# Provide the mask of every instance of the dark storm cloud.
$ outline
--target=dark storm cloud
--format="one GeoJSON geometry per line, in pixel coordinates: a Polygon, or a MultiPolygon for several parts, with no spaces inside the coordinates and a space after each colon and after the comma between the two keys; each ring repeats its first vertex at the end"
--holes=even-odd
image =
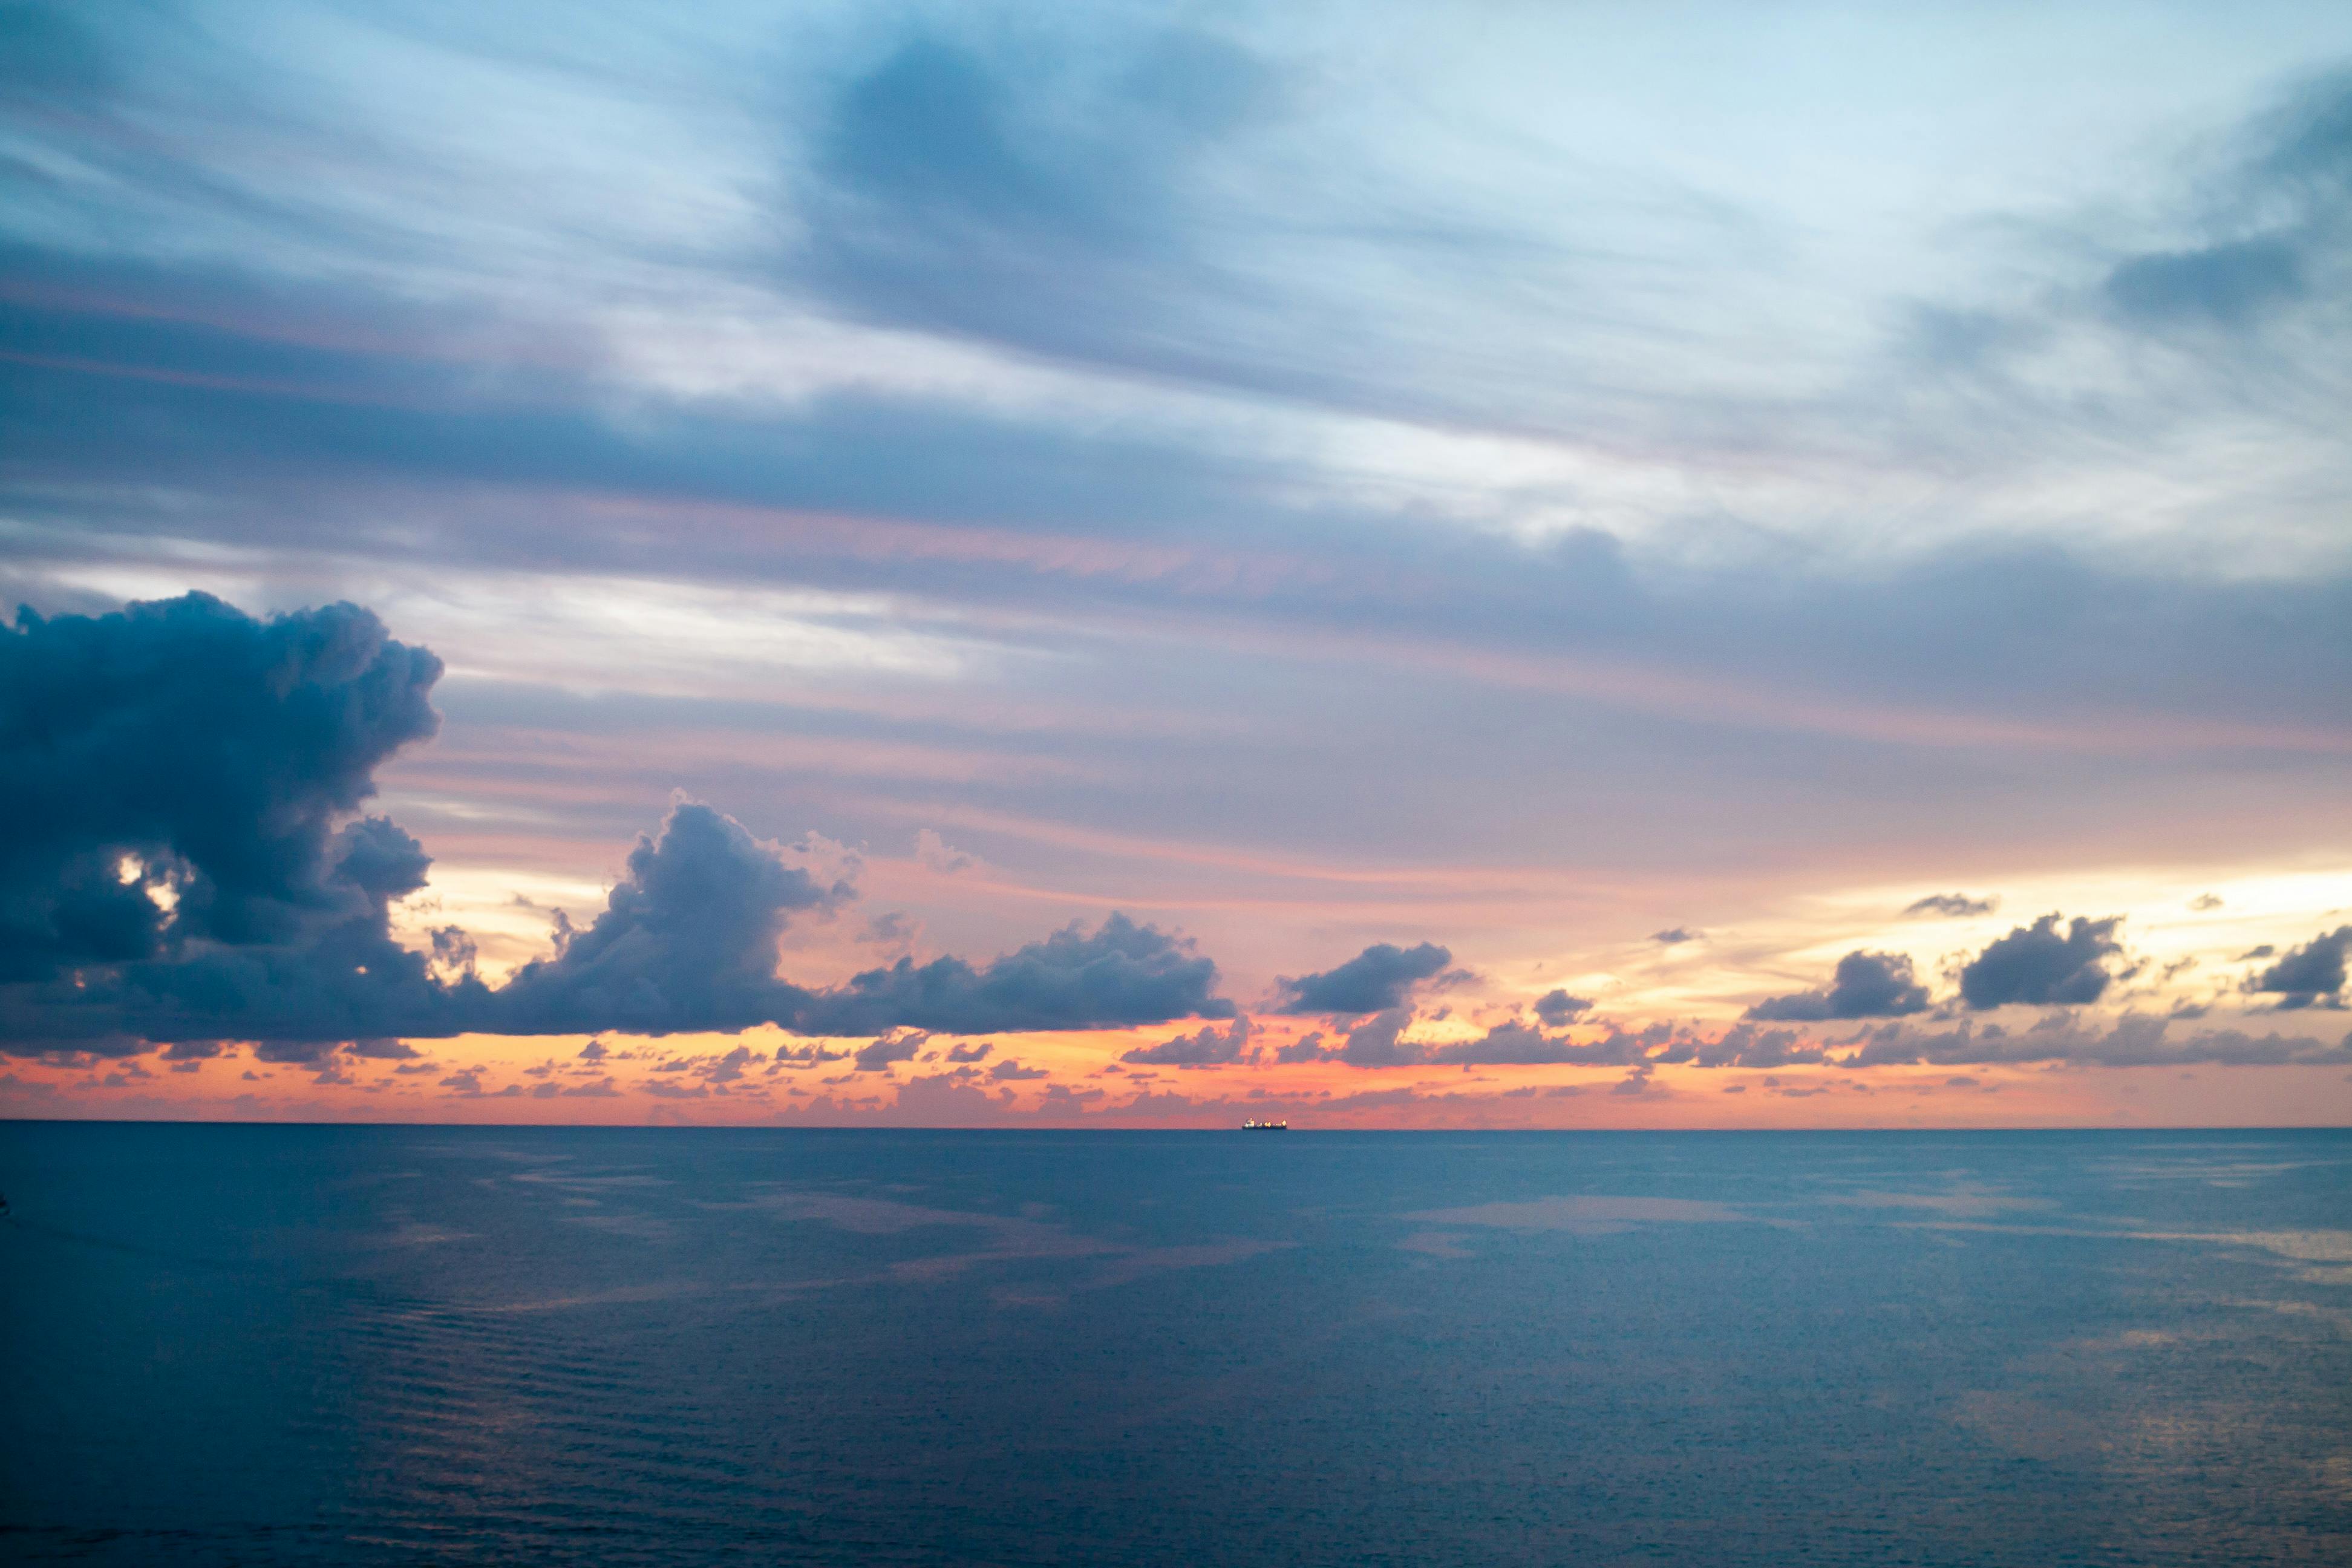
{"type": "Polygon", "coordinates": [[[2076,917],[2063,932],[2060,929],[2061,914],[2051,913],[1995,941],[1960,971],[1960,997],[1969,1008],[1983,1010],[2010,1005],[2073,1005],[2096,1002],[2114,978],[2105,962],[2122,950],[2114,934],[2120,919],[2089,920],[2076,917]]]}
{"type": "Polygon", "coordinates": [[[2352,924],[2318,935],[2310,942],[2289,952],[2246,984],[2249,992],[2277,996],[2279,1008],[2287,1010],[2318,1006],[2343,1006],[2347,975],[2347,952],[2352,952],[2352,924]]]}
{"type": "Polygon", "coordinates": [[[1408,950],[1387,942],[1375,944],[1329,971],[1276,981],[1281,1000],[1275,1011],[1287,1015],[1365,1015],[1399,1007],[1414,986],[1438,976],[1453,960],[1450,950],[1424,942],[1408,950]]]}
{"type": "Polygon", "coordinates": [[[1998,906],[1999,899],[1989,897],[1980,899],[1956,893],[1932,895],[1921,898],[1906,907],[1903,912],[1906,916],[1933,915],[1952,918],[1964,918],[1992,912],[1998,906]]]}
{"type": "Polygon", "coordinates": [[[1188,941],[1114,913],[1091,933],[1076,923],[977,968],[963,959],[947,956],[919,966],[910,959],[860,973],[838,989],[811,995],[793,1016],[793,1027],[815,1036],[867,1036],[898,1026],[953,1034],[1118,1027],[1189,1017],[1234,1017],[1234,1004],[1214,994],[1217,967],[1188,941]]]}
{"type": "Polygon", "coordinates": [[[1192,1035],[1180,1035],[1153,1045],[1133,1048],[1122,1054],[1119,1060],[1129,1063],[1193,1068],[1232,1064],[1242,1058],[1252,1032],[1247,1018],[1236,1018],[1223,1030],[1206,1025],[1192,1035]]]}
{"type": "Polygon", "coordinates": [[[202,595],[107,615],[45,620],[26,611],[0,637],[0,982],[49,979],[72,965],[144,959],[197,939],[242,945],[284,940],[418,870],[378,829],[355,827],[333,856],[333,824],[373,794],[373,770],[402,745],[432,735],[438,722],[427,698],[442,667],[431,654],[393,641],[371,614],[347,604],[261,622],[202,595]],[[127,878],[123,858],[135,857],[143,869],[127,878]]]}
{"type": "Polygon", "coordinates": [[[1926,1010],[1929,1004],[1927,990],[1916,980],[1911,960],[1903,954],[1854,951],[1840,960],[1829,988],[1774,997],[1749,1008],[1748,1017],[1761,1021],[1819,1021],[1904,1016],[1926,1010]]]}
{"type": "Polygon", "coordinates": [[[342,907],[313,914],[299,930],[277,941],[232,943],[215,938],[182,940],[158,957],[80,968],[69,978],[0,985],[0,1050],[39,1052],[68,1047],[129,1054],[151,1045],[252,1040],[267,1060],[316,1062],[342,1042],[357,1042],[362,1056],[389,1055],[381,1042],[404,1036],[442,1037],[488,1026],[492,994],[469,973],[445,984],[432,974],[425,959],[391,939],[388,904],[415,885],[383,879],[386,850],[396,846],[420,876],[425,860],[412,839],[383,819],[364,819],[347,827],[331,844],[327,884],[343,890],[342,907]],[[355,847],[373,888],[343,875],[339,852],[355,847]]]}

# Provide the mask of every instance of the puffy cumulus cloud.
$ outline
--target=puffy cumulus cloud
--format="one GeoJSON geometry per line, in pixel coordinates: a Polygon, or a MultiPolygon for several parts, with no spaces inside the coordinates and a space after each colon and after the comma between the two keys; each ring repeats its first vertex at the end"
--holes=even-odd
{"type": "Polygon", "coordinates": [[[499,1013],[507,1033],[552,1033],[618,1028],[642,1033],[736,1030],[792,1016],[807,993],[776,978],[776,945],[790,914],[855,896],[845,882],[823,888],[802,868],[786,866],[736,822],[702,803],[682,800],[674,805],[656,837],[641,837],[603,911],[583,931],[559,926],[557,953],[525,965],[498,994],[499,1013]]]}
{"type": "Polygon", "coordinates": [[[1329,971],[1276,981],[1281,1000],[1276,1010],[1283,1014],[1361,1016],[1384,1012],[1401,1006],[1412,988],[1443,973],[1453,958],[1448,949],[1424,942],[1408,950],[1387,942],[1375,944],[1329,971]]]}
{"type": "Polygon", "coordinates": [[[2315,1006],[2343,1006],[2347,975],[2347,952],[2352,952],[2352,924],[2320,934],[2308,942],[2289,952],[2246,984],[2251,993],[2279,996],[2278,1007],[2290,1010],[2315,1006]]]}
{"type": "Polygon", "coordinates": [[[1573,996],[1563,989],[1554,989],[1535,1003],[1534,1012],[1543,1023],[1557,1027],[1564,1026],[1590,1010],[1593,1005],[1589,999],[1573,996]]]}
{"type": "Polygon", "coordinates": [[[1979,898],[1957,893],[1925,896],[1907,906],[1903,912],[1907,917],[1936,916],[1949,918],[1967,918],[1992,912],[1998,907],[1999,900],[1993,897],[1979,898]]]}
{"type": "Polygon", "coordinates": [[[1241,1059],[1250,1039],[1251,1026],[1247,1017],[1236,1017],[1223,1030],[1206,1025],[1192,1035],[1179,1035],[1154,1045],[1137,1047],[1121,1054],[1120,1060],[1128,1063],[1196,1068],[1232,1064],[1241,1059]]]}
{"type": "Polygon", "coordinates": [[[2120,918],[2094,921],[2077,917],[2062,932],[2060,914],[2051,913],[1995,941],[1960,971],[1961,999],[1971,1009],[1985,1010],[2009,1005],[2068,1005],[2095,1002],[2114,979],[2105,962],[2122,950],[2114,934],[2120,918]]]}
{"type": "Polygon", "coordinates": [[[1189,1017],[1226,1018],[1236,1016],[1233,1002],[1214,995],[1217,966],[1189,941],[1114,913],[1091,933],[1075,924],[977,968],[963,959],[945,956],[918,967],[911,959],[858,974],[839,989],[810,995],[795,1015],[793,1026],[805,1034],[839,1037],[869,1036],[900,1026],[955,1034],[1132,1026],[1189,1017]]]}
{"type": "Polygon", "coordinates": [[[1957,1066],[2064,1061],[2091,1066],[2121,1067],[2214,1065],[2334,1065],[2352,1062],[2352,1036],[2333,1045],[2315,1038],[2271,1033],[2258,1036],[2233,1029],[2201,1029],[2175,1038],[2175,1019],[2130,1015],[2104,1028],[2066,1016],[2049,1016],[2032,1027],[2016,1031],[1965,1021],[1940,1032],[1897,1022],[1879,1026],[1856,1038],[1857,1050],[1835,1063],[1843,1068],[1922,1064],[1957,1066]]]}
{"type": "Polygon", "coordinates": [[[1856,950],[1840,960],[1829,988],[1783,995],[1762,1002],[1748,1010],[1748,1018],[1764,1021],[1820,1021],[1905,1016],[1926,1010],[1929,1004],[1927,989],[1916,982],[1910,958],[1901,954],[1856,950]]]}
{"type": "Polygon", "coordinates": [[[194,594],[105,615],[43,618],[26,609],[0,636],[0,983],[47,981],[73,967],[150,960],[200,941],[238,946],[287,942],[413,872],[392,838],[335,840],[334,825],[373,794],[373,771],[400,747],[436,731],[429,693],[443,667],[431,653],[394,641],[373,614],[345,603],[263,621],[205,595],[194,594]]]}

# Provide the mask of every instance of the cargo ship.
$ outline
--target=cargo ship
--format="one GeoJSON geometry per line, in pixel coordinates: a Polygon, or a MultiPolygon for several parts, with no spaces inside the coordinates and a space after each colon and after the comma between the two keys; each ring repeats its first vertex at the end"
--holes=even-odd
{"type": "Polygon", "coordinates": [[[1287,1121],[1265,1121],[1247,1120],[1243,1124],[1243,1130],[1258,1131],[1287,1131],[1287,1121]]]}

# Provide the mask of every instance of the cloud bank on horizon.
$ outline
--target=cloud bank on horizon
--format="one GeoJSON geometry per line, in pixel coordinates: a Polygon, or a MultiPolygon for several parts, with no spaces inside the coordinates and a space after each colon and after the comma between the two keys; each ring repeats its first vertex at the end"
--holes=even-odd
{"type": "Polygon", "coordinates": [[[1544,1095],[1608,1073],[1612,1111],[1645,1114],[1707,1073],[1896,1075],[2040,1063],[2265,1068],[2300,1113],[2352,1116],[2336,1031],[2352,937],[2352,14],[2269,3],[2220,16],[1723,6],[1630,16],[1496,11],[1475,26],[1405,7],[754,7],[334,5],[177,0],[131,10],[20,3],[0,19],[0,592],[29,606],[0,645],[0,1050],[57,1094],[163,1053],[201,1083],[236,1059],[467,1100],[521,1064],[411,1072],[444,1040],[715,1037],[665,1079],[620,1044],[538,1080],[578,1099],[835,1078],[834,1107],[887,1080],[889,1113],[1167,1111],[1225,1082],[1383,1114],[1598,1112],[1544,1095]]]}

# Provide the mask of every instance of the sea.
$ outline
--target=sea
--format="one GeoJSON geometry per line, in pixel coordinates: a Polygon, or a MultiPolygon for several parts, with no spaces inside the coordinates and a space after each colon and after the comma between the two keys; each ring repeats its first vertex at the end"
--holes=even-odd
{"type": "Polygon", "coordinates": [[[2352,1564],[2352,1134],[2341,1131],[1706,1132],[970,1131],[12,1124],[0,1138],[0,1560],[131,1564],[2352,1564]]]}

